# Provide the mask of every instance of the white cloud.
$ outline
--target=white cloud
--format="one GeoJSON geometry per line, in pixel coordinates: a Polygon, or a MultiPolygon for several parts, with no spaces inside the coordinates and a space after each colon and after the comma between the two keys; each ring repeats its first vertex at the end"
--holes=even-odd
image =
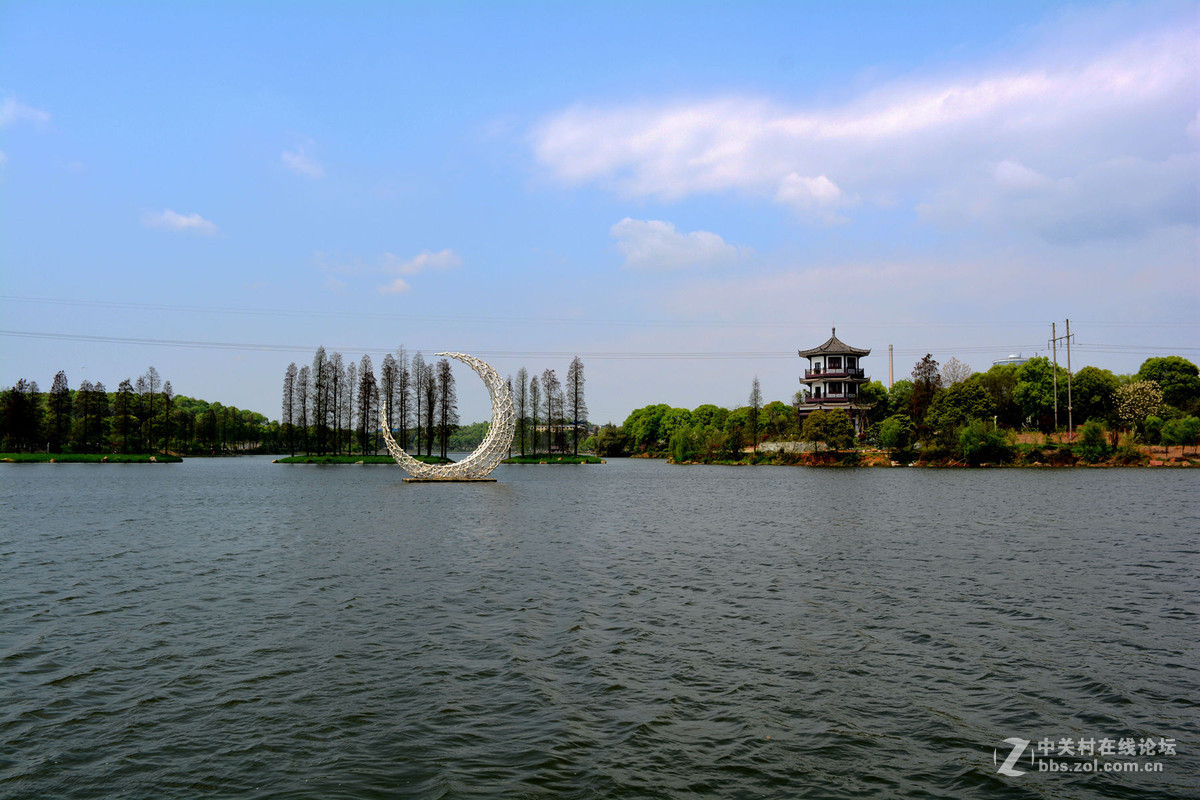
{"type": "Polygon", "coordinates": [[[413,275],[423,272],[434,270],[443,270],[461,266],[463,260],[451,249],[444,249],[437,252],[424,251],[412,258],[405,260],[399,258],[391,253],[386,253],[381,256],[379,261],[381,269],[385,272],[403,275],[413,275]]]}
{"type": "Polygon", "coordinates": [[[377,288],[380,294],[391,294],[408,292],[411,288],[410,284],[402,278],[397,278],[387,284],[381,285],[377,288]]]}
{"type": "Polygon", "coordinates": [[[34,108],[24,104],[11,97],[6,97],[0,104],[0,127],[6,127],[23,121],[32,123],[36,125],[45,125],[51,120],[50,114],[40,109],[34,108]]]}
{"type": "Polygon", "coordinates": [[[708,231],[678,232],[672,223],[658,220],[637,220],[626,218],[610,227],[610,235],[617,240],[617,248],[625,258],[625,267],[647,270],[672,270],[699,267],[723,266],[736,262],[753,252],[748,248],[741,248],[726,243],[721,236],[708,231]]]}
{"type": "Polygon", "coordinates": [[[197,213],[181,214],[170,209],[166,209],[160,212],[146,212],[142,218],[143,225],[147,227],[172,231],[194,233],[205,235],[215,235],[219,230],[217,226],[197,213]]]}
{"type": "Polygon", "coordinates": [[[314,179],[323,177],[325,173],[323,166],[308,153],[308,145],[301,144],[292,150],[286,150],[281,153],[281,160],[289,169],[298,174],[314,179]]]}
{"type": "MultiPolygon", "coordinates": [[[[1146,168],[1138,181],[1156,183],[1159,193],[1174,194],[1174,183],[1156,166],[1195,150],[1196,98],[1200,93],[1196,21],[1186,14],[1158,28],[1127,30],[1122,37],[1078,36],[1070,29],[1050,31],[1039,51],[966,72],[881,85],[836,107],[791,107],[761,98],[732,96],[696,101],[599,107],[576,106],[551,115],[530,134],[535,159],[557,180],[567,185],[595,184],[626,197],[671,201],[698,194],[728,193],[771,198],[815,222],[839,222],[848,205],[898,202],[917,206],[951,187],[963,189],[962,176],[991,168],[990,178],[974,188],[987,207],[1002,211],[995,187],[1030,190],[1063,178],[1079,179],[1106,163],[1131,158],[1146,168]]],[[[1089,207],[1109,217],[1126,209],[1119,184],[1101,186],[1089,207]]]]}

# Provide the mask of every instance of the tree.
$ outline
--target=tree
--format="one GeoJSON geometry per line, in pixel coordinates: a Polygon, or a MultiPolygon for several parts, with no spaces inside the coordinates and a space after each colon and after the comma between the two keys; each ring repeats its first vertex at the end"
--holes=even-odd
{"type": "Polygon", "coordinates": [[[297,376],[295,404],[300,426],[302,446],[306,454],[310,452],[309,447],[309,392],[311,371],[308,365],[301,367],[297,376]]]}
{"type": "Polygon", "coordinates": [[[459,421],[455,383],[449,359],[442,358],[437,364],[437,377],[439,420],[438,424],[441,456],[447,459],[449,438],[459,421]]]}
{"type": "Polygon", "coordinates": [[[759,380],[757,376],[755,376],[752,383],[752,388],[749,397],[749,406],[748,421],[754,452],[756,455],[758,452],[758,439],[759,417],[762,406],[762,395],[759,380]]]}
{"type": "Polygon", "coordinates": [[[0,428],[6,450],[19,452],[33,449],[34,445],[41,438],[43,415],[36,381],[32,381],[22,378],[12,387],[4,392],[0,404],[0,410],[3,414],[3,422],[0,428]]]}
{"type": "Polygon", "coordinates": [[[328,429],[327,420],[329,405],[329,361],[323,346],[319,346],[314,357],[311,370],[312,385],[310,394],[312,405],[312,421],[317,455],[324,455],[328,429]]]}
{"type": "Polygon", "coordinates": [[[405,349],[402,345],[397,351],[397,357],[396,406],[399,419],[391,424],[398,429],[400,448],[408,448],[408,428],[412,409],[411,395],[412,377],[405,349]]]}
{"type": "Polygon", "coordinates": [[[941,388],[942,382],[938,362],[932,358],[931,354],[927,354],[921,361],[917,362],[912,372],[912,381],[913,389],[911,398],[912,418],[919,428],[923,426],[926,413],[932,403],[934,396],[941,388]]]}
{"type": "Polygon", "coordinates": [[[412,384],[415,440],[415,452],[420,455],[422,448],[423,439],[422,422],[423,424],[424,393],[423,388],[425,380],[426,365],[422,354],[418,351],[412,358],[411,380],[412,384]]]}
{"type": "Polygon", "coordinates": [[[978,382],[969,380],[956,383],[937,394],[927,413],[926,421],[930,429],[950,434],[975,419],[992,420],[994,406],[988,393],[978,382]]]}
{"type": "Polygon", "coordinates": [[[950,357],[942,367],[940,375],[942,380],[943,387],[949,387],[966,380],[974,373],[970,366],[960,361],[954,357],[950,357]]]}
{"type": "Polygon", "coordinates": [[[535,373],[530,379],[529,388],[530,418],[531,448],[533,455],[537,455],[538,451],[539,435],[538,429],[539,417],[539,410],[541,391],[538,377],[535,373]]]}
{"type": "Polygon", "coordinates": [[[527,425],[529,412],[529,377],[526,368],[522,366],[517,373],[515,381],[515,392],[514,401],[517,429],[516,433],[519,441],[519,451],[522,457],[526,454],[527,425]]]}
{"type": "Polygon", "coordinates": [[[60,370],[55,376],[49,396],[48,411],[46,422],[46,432],[48,439],[48,445],[51,452],[61,452],[63,446],[69,438],[73,402],[65,372],[60,370]]]}
{"type": "Polygon", "coordinates": [[[343,408],[342,419],[344,423],[345,439],[345,453],[350,454],[353,448],[355,436],[355,427],[354,418],[357,407],[357,396],[358,384],[357,365],[352,359],[345,367],[345,384],[343,394],[343,408]]]}
{"type": "Polygon", "coordinates": [[[1095,418],[1087,419],[1077,432],[1078,437],[1075,449],[1087,463],[1095,463],[1103,458],[1108,453],[1107,434],[1103,423],[1095,418]]]}
{"type": "Polygon", "coordinates": [[[1018,384],[1017,373],[1019,365],[1009,364],[993,365],[987,372],[976,375],[976,380],[984,389],[991,399],[999,424],[1009,427],[1019,427],[1024,417],[1019,406],[1015,400],[1015,391],[1018,384]]]}
{"type": "Polygon", "coordinates": [[[1142,427],[1147,418],[1155,414],[1161,409],[1163,402],[1162,391],[1154,381],[1139,380],[1120,386],[1116,391],[1116,408],[1118,419],[1128,427],[1135,428],[1142,427]]]}
{"type": "Polygon", "coordinates": [[[889,416],[899,414],[910,415],[912,410],[912,398],[914,385],[911,381],[902,379],[894,382],[887,392],[888,401],[887,408],[889,416]]]}
{"type": "MultiPolygon", "coordinates": [[[[364,354],[360,363],[357,396],[357,415],[358,419],[357,434],[360,452],[366,456],[369,442],[373,440],[377,424],[379,397],[379,390],[373,370],[373,365],[369,355],[364,354]]],[[[371,450],[378,450],[373,445],[371,450]]],[[[385,362],[390,356],[385,356],[385,362]]]]}
{"type": "Polygon", "coordinates": [[[163,383],[161,394],[162,400],[162,409],[163,453],[169,452],[170,447],[170,440],[172,431],[171,416],[175,395],[170,381],[166,379],[163,383]]]}
{"type": "MultiPolygon", "coordinates": [[[[860,387],[857,405],[862,410],[865,417],[865,421],[868,426],[883,421],[889,414],[889,394],[887,388],[879,381],[870,381],[860,387]]],[[[909,407],[905,406],[905,411],[909,407]]]]}
{"type": "Polygon", "coordinates": [[[378,392],[383,414],[388,420],[389,431],[395,427],[395,402],[399,369],[395,358],[390,353],[385,355],[381,367],[378,392]]]}
{"type": "Polygon", "coordinates": [[[158,393],[161,386],[161,378],[155,367],[150,365],[145,374],[147,392],[145,398],[148,404],[146,410],[148,425],[145,435],[148,448],[153,450],[157,441],[155,431],[156,421],[159,411],[155,397],[158,393]]]}
{"type": "MultiPolygon", "coordinates": [[[[1019,407],[1022,419],[1028,424],[1035,425],[1044,431],[1053,430],[1057,425],[1054,417],[1055,401],[1055,367],[1047,357],[1036,357],[1017,367],[1016,376],[1018,382],[1013,394],[1013,399],[1019,407]]],[[[1064,369],[1059,368],[1057,373],[1061,396],[1060,407],[1065,408],[1066,373],[1064,369]]]]}
{"type": "Polygon", "coordinates": [[[1169,420],[1165,423],[1161,431],[1161,437],[1164,444],[1170,446],[1177,445],[1181,446],[1186,450],[1187,445],[1195,445],[1200,434],[1200,418],[1193,416],[1169,420]]]}
{"type": "Polygon", "coordinates": [[[1120,381],[1111,371],[1090,366],[1086,366],[1073,376],[1073,419],[1082,421],[1095,420],[1099,422],[1116,423],[1115,404],[1116,390],[1120,381]]]}
{"type": "Polygon", "coordinates": [[[129,435],[136,423],[136,419],[133,414],[134,408],[134,390],[131,380],[127,378],[120,382],[113,404],[113,434],[121,439],[121,453],[129,453],[129,435]]]}
{"type": "Polygon", "coordinates": [[[290,362],[285,374],[282,395],[281,415],[284,432],[292,457],[295,455],[295,443],[294,428],[296,380],[298,371],[295,362],[290,362]]]}
{"type": "Polygon", "coordinates": [[[544,397],[546,415],[545,419],[547,432],[547,453],[553,453],[555,425],[561,418],[557,402],[562,387],[554,369],[545,369],[542,374],[542,389],[544,397]]]}
{"type": "Polygon", "coordinates": [[[1191,362],[1179,356],[1169,356],[1145,359],[1136,376],[1140,381],[1154,381],[1161,388],[1164,402],[1187,413],[1194,413],[1200,409],[1200,368],[1191,362]]]}
{"type": "Polygon", "coordinates": [[[897,414],[889,417],[880,424],[878,436],[880,445],[893,453],[907,450],[912,446],[916,432],[915,426],[908,414],[897,414]]]}
{"type": "Polygon", "coordinates": [[[842,408],[828,411],[817,411],[812,413],[805,419],[801,431],[801,440],[823,444],[830,449],[839,450],[851,447],[855,437],[853,424],[842,408]]]}
{"type": "Polygon", "coordinates": [[[578,455],[579,433],[581,425],[586,423],[588,411],[584,395],[585,378],[584,373],[584,366],[582,361],[577,355],[571,362],[566,376],[567,406],[567,414],[571,421],[572,429],[573,455],[578,455]]]}
{"type": "Polygon", "coordinates": [[[425,444],[427,457],[432,456],[434,436],[436,405],[438,394],[437,380],[438,376],[434,364],[425,366],[422,389],[424,396],[425,417],[426,425],[425,444]]]}
{"type": "Polygon", "coordinates": [[[982,420],[976,419],[968,423],[959,433],[958,438],[964,460],[973,467],[984,463],[1007,463],[1012,460],[1014,451],[1008,440],[1007,435],[982,420]]]}

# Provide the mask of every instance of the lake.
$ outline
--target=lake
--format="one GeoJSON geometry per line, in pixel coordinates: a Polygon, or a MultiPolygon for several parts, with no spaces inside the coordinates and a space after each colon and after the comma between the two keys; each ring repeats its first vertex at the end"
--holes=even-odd
{"type": "Polygon", "coordinates": [[[612,460],[604,466],[501,466],[493,484],[403,484],[403,471],[387,466],[285,466],[248,456],[164,465],[0,464],[0,798],[858,798],[1175,798],[1200,796],[1200,471],[1181,469],[956,470],[674,466],[645,460],[612,460]]]}

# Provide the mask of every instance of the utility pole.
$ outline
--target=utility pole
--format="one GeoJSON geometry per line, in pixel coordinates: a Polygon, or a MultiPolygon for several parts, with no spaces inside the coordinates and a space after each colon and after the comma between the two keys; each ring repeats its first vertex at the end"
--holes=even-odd
{"type": "Polygon", "coordinates": [[[1071,337],[1069,323],[1069,319],[1066,319],[1066,338],[1067,350],[1068,372],[1068,401],[1067,405],[1068,415],[1069,441],[1073,439],[1072,388],[1072,374],[1070,348],[1071,344],[1071,337]]]}
{"type": "Polygon", "coordinates": [[[1055,323],[1052,322],[1052,333],[1051,342],[1053,357],[1053,383],[1054,405],[1054,429],[1057,430],[1058,422],[1058,400],[1057,369],[1057,357],[1056,352],[1057,338],[1056,334],[1055,323]]]}
{"type": "Polygon", "coordinates": [[[1061,337],[1056,336],[1056,324],[1052,322],[1052,335],[1050,343],[1052,347],[1054,368],[1054,405],[1055,409],[1054,416],[1054,426],[1057,431],[1058,421],[1057,341],[1065,341],[1067,348],[1068,374],[1068,395],[1067,402],[1069,439],[1073,439],[1073,420],[1071,367],[1070,346],[1072,337],[1070,333],[1069,318],[1066,322],[1066,333],[1061,337]]]}

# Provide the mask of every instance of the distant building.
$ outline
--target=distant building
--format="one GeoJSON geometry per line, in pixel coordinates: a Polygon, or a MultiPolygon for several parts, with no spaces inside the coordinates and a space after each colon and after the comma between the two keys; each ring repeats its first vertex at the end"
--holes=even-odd
{"type": "Polygon", "coordinates": [[[809,359],[809,366],[800,378],[804,393],[798,412],[802,421],[814,411],[823,410],[843,409],[849,415],[857,430],[862,431],[865,407],[860,403],[860,387],[870,380],[860,366],[861,360],[870,354],[871,350],[852,347],[839,340],[834,327],[831,336],[825,343],[811,349],[798,351],[799,357],[809,359]]]}
{"type": "Polygon", "coordinates": [[[1028,359],[1019,354],[1011,354],[1007,357],[1002,359],[996,360],[992,362],[993,366],[1002,365],[1019,365],[1027,363],[1028,359]]]}

